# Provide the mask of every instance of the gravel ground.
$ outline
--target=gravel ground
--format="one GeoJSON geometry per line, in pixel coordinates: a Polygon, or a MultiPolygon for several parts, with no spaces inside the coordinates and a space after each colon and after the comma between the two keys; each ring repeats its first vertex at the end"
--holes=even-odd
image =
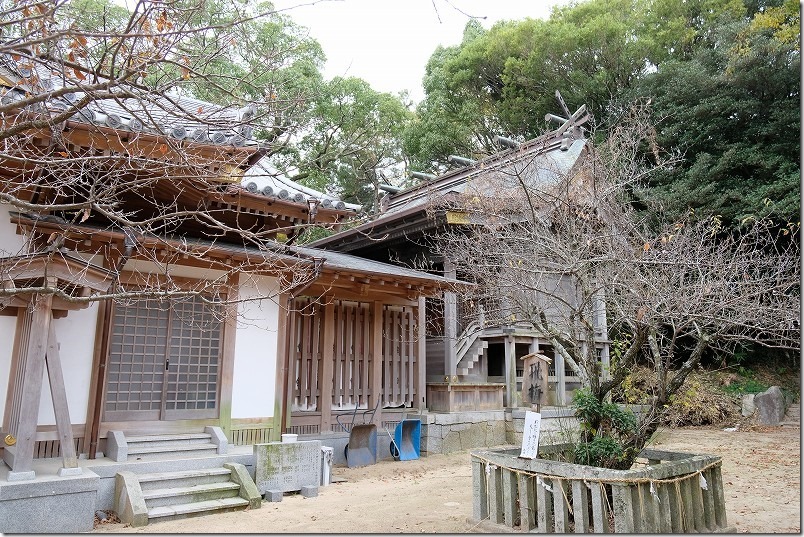
{"type": "MultiPolygon", "coordinates": [[[[320,488],[318,497],[306,499],[297,494],[288,494],[278,503],[264,503],[260,509],[154,523],[142,528],[132,528],[117,522],[98,525],[94,532],[152,533],[464,533],[480,529],[470,521],[472,497],[470,455],[466,451],[449,455],[435,455],[412,461],[396,462],[388,461],[361,468],[335,468],[333,473],[339,482],[320,488]]],[[[745,431],[727,431],[711,428],[684,428],[659,431],[653,445],[660,448],[695,453],[715,454],[722,457],[728,524],[741,533],[801,533],[800,458],[800,426],[757,428],[745,431]]]]}

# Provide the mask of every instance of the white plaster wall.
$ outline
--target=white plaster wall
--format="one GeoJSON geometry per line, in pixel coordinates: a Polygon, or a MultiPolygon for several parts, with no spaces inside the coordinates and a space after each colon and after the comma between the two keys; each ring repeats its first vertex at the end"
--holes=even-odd
{"type": "Polygon", "coordinates": [[[232,418],[260,418],[273,416],[275,399],[278,321],[280,312],[276,299],[258,299],[262,296],[270,296],[277,287],[276,279],[250,275],[241,275],[237,327],[233,377],[232,418]]]}
{"type": "Polygon", "coordinates": [[[11,361],[16,325],[16,316],[6,316],[0,316],[0,426],[2,423],[2,417],[4,416],[8,387],[8,383],[11,367],[11,361]]]}
{"type": "Polygon", "coordinates": [[[11,224],[9,211],[12,210],[16,211],[17,209],[8,204],[0,203],[0,257],[7,257],[25,253],[25,236],[16,234],[16,224],[11,224]]]}
{"type": "MultiPolygon", "coordinates": [[[[98,304],[92,304],[85,309],[70,311],[66,317],[53,320],[54,326],[59,347],[59,353],[67,394],[69,415],[72,424],[83,424],[86,420],[98,311],[98,304]]],[[[38,425],[55,425],[55,418],[49,384],[45,372],[38,421],[38,425]]]]}

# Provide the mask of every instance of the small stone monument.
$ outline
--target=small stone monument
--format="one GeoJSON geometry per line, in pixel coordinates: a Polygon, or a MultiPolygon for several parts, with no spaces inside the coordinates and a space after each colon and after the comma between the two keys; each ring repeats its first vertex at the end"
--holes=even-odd
{"type": "Polygon", "coordinates": [[[765,425],[778,425],[783,421],[786,409],[786,406],[783,393],[779,386],[773,386],[764,392],[755,395],[754,402],[757,412],[759,423],[765,425]]]}
{"type": "Polygon", "coordinates": [[[530,405],[535,407],[539,411],[542,405],[547,404],[548,398],[548,369],[551,359],[543,354],[534,353],[523,356],[522,405],[530,405]]]}

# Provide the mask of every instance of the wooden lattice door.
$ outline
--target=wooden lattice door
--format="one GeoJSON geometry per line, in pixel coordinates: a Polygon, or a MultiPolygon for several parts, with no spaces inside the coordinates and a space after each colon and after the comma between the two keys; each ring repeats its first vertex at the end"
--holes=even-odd
{"type": "Polygon", "coordinates": [[[219,385],[221,365],[222,325],[219,308],[206,302],[199,297],[190,297],[168,303],[150,299],[133,301],[115,305],[107,365],[104,416],[105,421],[148,420],[168,420],[217,417],[219,404],[219,385]]]}

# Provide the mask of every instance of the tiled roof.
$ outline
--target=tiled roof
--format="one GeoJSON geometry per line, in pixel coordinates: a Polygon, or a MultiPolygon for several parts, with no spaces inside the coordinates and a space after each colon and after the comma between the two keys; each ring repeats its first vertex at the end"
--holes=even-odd
{"type": "Polygon", "coordinates": [[[266,196],[293,201],[306,204],[306,200],[312,198],[320,201],[322,208],[327,209],[345,210],[355,212],[361,211],[362,206],[341,201],[339,197],[318,191],[295,182],[278,172],[272,170],[268,160],[264,158],[246,172],[241,184],[252,193],[260,193],[266,196]]]}
{"type": "Polygon", "coordinates": [[[400,266],[388,264],[334,251],[303,247],[289,247],[290,250],[307,256],[325,259],[325,266],[330,268],[380,275],[387,277],[402,277],[433,281],[443,283],[466,283],[452,279],[400,266]]]}
{"type": "MultiPolygon", "coordinates": [[[[70,119],[77,121],[127,131],[166,135],[178,140],[186,140],[199,143],[240,147],[248,145],[255,146],[259,143],[253,139],[253,128],[249,123],[255,112],[251,106],[222,106],[178,94],[159,95],[128,86],[112,86],[110,92],[119,94],[92,100],[70,119]]],[[[38,111],[47,110],[54,114],[68,110],[88,94],[92,97],[97,91],[83,92],[81,88],[89,88],[91,84],[66,77],[64,69],[56,65],[52,67],[42,63],[28,64],[33,67],[25,67],[21,60],[15,60],[8,54],[0,54],[0,77],[9,84],[0,95],[0,103],[8,104],[25,99],[27,95],[56,94],[35,106],[38,111]],[[63,89],[74,90],[64,93],[63,89]]]]}
{"type": "MultiPolygon", "coordinates": [[[[77,121],[136,133],[141,132],[168,136],[174,139],[213,145],[243,147],[257,147],[260,143],[253,138],[254,130],[251,121],[256,112],[255,106],[222,106],[190,97],[172,94],[158,95],[127,86],[124,90],[139,93],[138,98],[121,96],[92,100],[70,119],[77,121]]],[[[0,91],[0,103],[5,104],[24,99],[27,94],[55,92],[58,96],[46,100],[41,106],[53,114],[68,110],[86,95],[79,89],[87,84],[65,77],[65,70],[56,65],[51,69],[45,64],[35,62],[33,69],[25,67],[22,61],[16,61],[8,54],[0,54],[0,86],[4,79],[9,85],[0,91]],[[65,88],[77,90],[59,96],[59,91],[65,88]]],[[[270,173],[268,160],[264,157],[258,165],[251,168],[240,184],[251,193],[257,193],[306,206],[309,198],[320,200],[320,209],[357,212],[361,209],[360,205],[344,203],[336,196],[305,187],[277,173],[270,173]]]]}

